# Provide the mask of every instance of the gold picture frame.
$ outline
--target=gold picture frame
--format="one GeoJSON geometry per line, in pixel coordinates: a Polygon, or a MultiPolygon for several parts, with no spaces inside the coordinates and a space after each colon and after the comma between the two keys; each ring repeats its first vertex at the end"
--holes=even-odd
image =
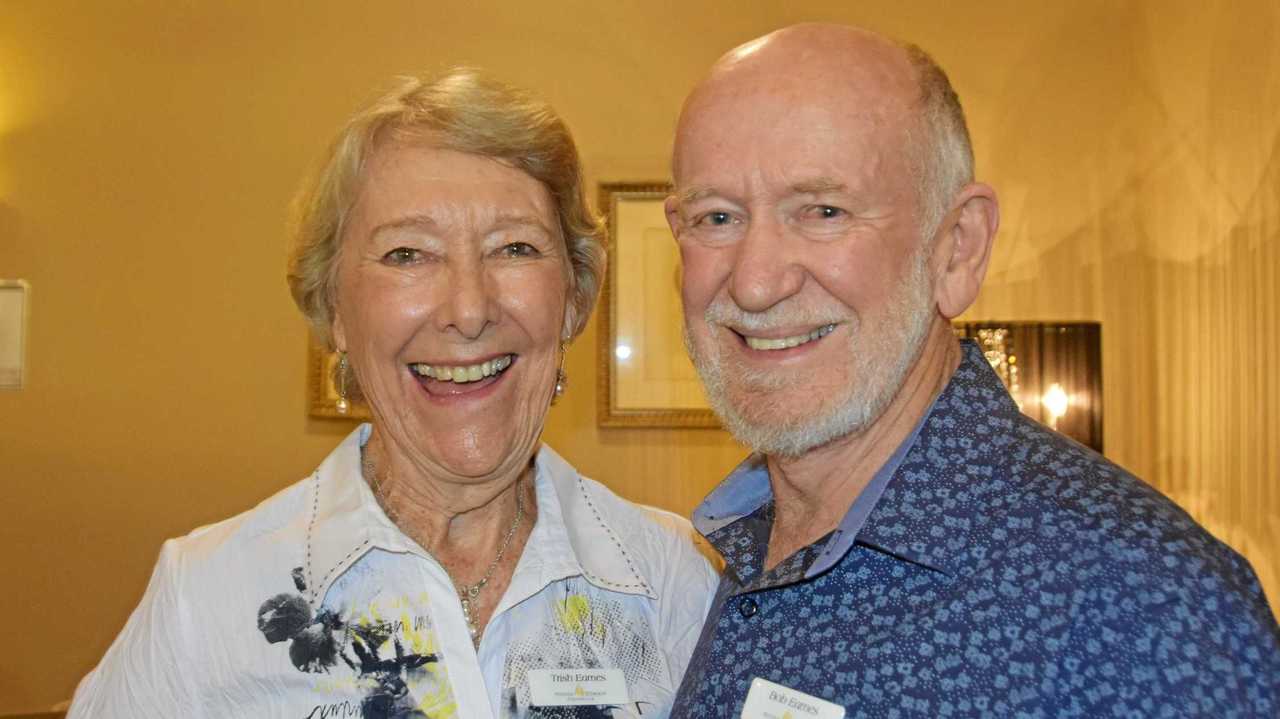
{"type": "Polygon", "coordinates": [[[597,423],[603,427],[718,428],[719,422],[707,404],[701,384],[683,346],[678,249],[664,218],[663,204],[672,187],[665,182],[616,182],[599,184],[598,205],[607,220],[609,261],[598,316],[598,362],[597,423]]]}
{"type": "Polygon", "coordinates": [[[371,417],[368,406],[362,402],[351,400],[349,411],[345,413],[338,412],[337,405],[339,394],[334,382],[336,368],[338,361],[338,353],[329,350],[318,342],[313,334],[308,332],[307,378],[308,415],[315,418],[344,419],[368,421],[371,417]]]}

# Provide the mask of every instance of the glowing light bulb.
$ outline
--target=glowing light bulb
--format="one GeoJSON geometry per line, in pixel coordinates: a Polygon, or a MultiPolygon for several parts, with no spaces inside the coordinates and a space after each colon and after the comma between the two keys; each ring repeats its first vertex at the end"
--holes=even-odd
{"type": "Polygon", "coordinates": [[[618,359],[625,360],[631,356],[632,350],[630,346],[623,344],[618,344],[615,349],[615,355],[618,359]]]}
{"type": "Polygon", "coordinates": [[[1069,406],[1070,400],[1061,385],[1053,382],[1041,399],[1042,405],[1048,413],[1048,425],[1056,430],[1057,421],[1066,414],[1069,406]]]}

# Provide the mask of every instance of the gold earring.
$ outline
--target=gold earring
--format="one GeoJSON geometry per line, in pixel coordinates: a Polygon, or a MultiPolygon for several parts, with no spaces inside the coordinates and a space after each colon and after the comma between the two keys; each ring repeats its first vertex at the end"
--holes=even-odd
{"type": "Polygon", "coordinates": [[[339,357],[337,369],[338,381],[338,391],[339,397],[335,404],[336,411],[341,415],[346,415],[350,409],[350,403],[347,396],[346,380],[347,368],[347,356],[346,352],[341,352],[339,357]]]}
{"type": "Polygon", "coordinates": [[[555,404],[564,393],[567,386],[567,376],[563,368],[567,346],[566,342],[562,342],[560,346],[560,364],[557,373],[556,381],[553,392],[552,404],[555,404]]]}

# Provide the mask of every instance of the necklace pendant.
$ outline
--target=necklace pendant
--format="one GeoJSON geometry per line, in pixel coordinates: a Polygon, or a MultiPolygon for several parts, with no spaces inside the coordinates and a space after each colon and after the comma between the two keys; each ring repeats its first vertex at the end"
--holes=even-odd
{"type": "Polygon", "coordinates": [[[472,614],[471,607],[471,600],[465,596],[460,600],[465,622],[467,626],[469,634],[474,644],[478,643],[479,629],[472,614]]]}

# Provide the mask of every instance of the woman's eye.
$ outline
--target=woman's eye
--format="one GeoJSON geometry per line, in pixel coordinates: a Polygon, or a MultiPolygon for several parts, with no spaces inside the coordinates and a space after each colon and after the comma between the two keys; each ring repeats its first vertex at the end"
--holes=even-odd
{"type": "Polygon", "coordinates": [[[390,251],[383,256],[383,263],[391,265],[405,265],[415,263],[420,257],[420,251],[410,248],[400,247],[390,251]]]}
{"type": "Polygon", "coordinates": [[[538,250],[530,244],[523,242],[513,242],[503,246],[500,251],[503,256],[510,257],[531,257],[539,254],[538,250]]]}

